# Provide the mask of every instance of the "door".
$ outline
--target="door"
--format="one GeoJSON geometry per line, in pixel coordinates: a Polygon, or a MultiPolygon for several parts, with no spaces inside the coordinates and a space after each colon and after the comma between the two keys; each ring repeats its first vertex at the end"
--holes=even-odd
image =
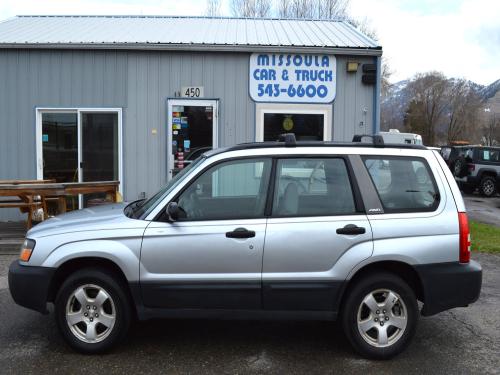
{"type": "Polygon", "coordinates": [[[343,158],[324,157],[279,159],[277,163],[272,212],[267,227],[263,266],[263,305],[266,310],[294,310],[335,311],[335,302],[346,276],[346,268],[370,256],[372,252],[372,236],[369,222],[354,198],[353,189],[347,166],[347,161],[343,158]],[[344,259],[349,259],[346,265],[344,259]]]}
{"type": "Polygon", "coordinates": [[[218,100],[213,100],[168,99],[168,104],[168,151],[167,162],[168,170],[168,179],[172,178],[173,176],[203,153],[217,147],[217,138],[218,100]]]}
{"type": "MultiPolygon", "coordinates": [[[[81,130],[80,165],[80,182],[109,181],[115,181],[119,180],[119,138],[118,113],[114,112],[82,112],[79,113],[80,117],[81,130]]],[[[97,193],[93,194],[86,194],[81,197],[81,207],[95,206],[104,203],[106,198],[106,193],[97,193]]]]}
{"type": "Polygon", "coordinates": [[[174,199],[178,204],[181,214],[176,222],[167,222],[163,216],[148,226],[144,234],[141,255],[141,287],[145,305],[149,307],[176,308],[261,309],[261,283],[262,261],[266,221],[264,213],[271,166],[271,159],[238,159],[217,164],[209,168],[193,181],[174,199]]]}
{"type": "MultiPolygon", "coordinates": [[[[121,180],[121,109],[37,109],[37,179],[53,179],[59,182],[83,182],[121,180]]],[[[67,197],[67,208],[71,210],[103,203],[104,194],[94,194],[81,197],[67,197]]]]}
{"type": "MultiPolygon", "coordinates": [[[[37,127],[40,131],[38,133],[37,140],[38,150],[41,155],[38,159],[38,178],[54,180],[58,182],[78,182],[79,180],[78,117],[77,112],[59,112],[46,112],[40,113],[40,121],[37,127]]],[[[68,210],[78,209],[78,199],[75,197],[68,197],[66,204],[68,210]]]]}

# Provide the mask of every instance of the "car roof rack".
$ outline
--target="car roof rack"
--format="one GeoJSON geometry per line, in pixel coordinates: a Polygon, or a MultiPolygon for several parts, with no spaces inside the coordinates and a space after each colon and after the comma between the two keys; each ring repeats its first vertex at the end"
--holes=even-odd
{"type": "Polygon", "coordinates": [[[283,142],[285,143],[285,147],[295,147],[297,143],[296,141],[295,134],[293,133],[283,133],[285,134],[280,134],[277,141],[279,142],[283,142]]]}
{"type": "Polygon", "coordinates": [[[362,147],[371,148],[369,147],[386,148],[413,149],[427,150],[427,147],[422,145],[408,144],[385,143],[381,135],[355,135],[352,142],[324,141],[297,141],[294,133],[286,133],[280,135],[277,141],[270,141],[258,142],[242,143],[232,146],[215,149],[206,152],[205,154],[210,156],[224,152],[251,149],[269,148],[290,147],[362,147]],[[372,142],[361,142],[361,140],[366,137],[372,138],[372,142]]]}
{"type": "Polygon", "coordinates": [[[362,135],[354,135],[352,141],[354,143],[361,143],[363,138],[372,138],[372,143],[374,147],[384,147],[385,143],[383,137],[380,135],[369,135],[366,134],[362,135]]]}

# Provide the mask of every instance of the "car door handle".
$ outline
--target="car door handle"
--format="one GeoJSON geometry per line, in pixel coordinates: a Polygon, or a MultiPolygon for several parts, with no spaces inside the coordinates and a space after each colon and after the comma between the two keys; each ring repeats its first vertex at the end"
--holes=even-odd
{"type": "Polygon", "coordinates": [[[355,235],[364,234],[366,231],[364,227],[359,227],[354,224],[348,224],[342,228],[338,228],[336,231],[337,234],[348,235],[355,235]]]}
{"type": "Polygon", "coordinates": [[[238,228],[233,231],[229,232],[226,232],[226,237],[229,238],[248,238],[255,237],[255,231],[251,231],[246,229],[247,228],[238,228]]]}

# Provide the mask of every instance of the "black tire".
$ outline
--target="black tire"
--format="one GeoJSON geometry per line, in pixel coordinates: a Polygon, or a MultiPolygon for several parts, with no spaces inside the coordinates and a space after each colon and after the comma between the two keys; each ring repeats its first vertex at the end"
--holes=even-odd
{"type": "MultiPolygon", "coordinates": [[[[382,360],[389,359],[402,352],[409,344],[415,332],[418,319],[418,306],[415,294],[405,281],[393,274],[384,272],[370,273],[359,280],[346,291],[347,297],[342,308],[342,323],[345,334],[355,350],[365,358],[382,360]],[[385,326],[380,322],[385,322],[387,335],[392,342],[388,341],[387,346],[377,347],[375,342],[369,343],[362,335],[358,326],[358,312],[362,311],[368,307],[362,302],[370,293],[381,290],[389,290],[396,294],[399,298],[390,313],[384,314],[380,306],[380,315],[374,314],[363,320],[373,325],[372,331],[368,331],[370,335],[378,336],[379,326],[385,326]],[[406,328],[398,329],[385,319],[393,319],[396,311],[405,311],[406,328]],[[395,311],[401,304],[402,300],[404,308],[395,311]]],[[[381,298],[387,298],[381,291],[381,298]]],[[[374,341],[379,341],[377,336],[374,341]]]]}
{"type": "Polygon", "coordinates": [[[487,197],[491,197],[495,195],[497,191],[496,182],[494,177],[490,176],[484,176],[481,180],[479,187],[479,190],[483,196],[487,197]]]}
{"type": "MultiPolygon", "coordinates": [[[[72,274],[63,282],[57,294],[55,302],[55,317],[58,328],[65,341],[74,349],[80,352],[88,354],[105,352],[109,350],[126,337],[131,320],[131,311],[130,302],[125,287],[118,277],[108,270],[102,269],[86,268],[78,271],[72,274]],[[80,332],[91,323],[88,321],[79,323],[71,329],[66,317],[66,310],[69,305],[81,305],[75,300],[79,300],[72,295],[77,289],[86,285],[94,285],[100,287],[110,297],[103,305],[102,309],[109,309],[109,313],[114,315],[114,322],[111,328],[101,341],[91,342],[86,342],[79,338],[74,331],[80,332]]],[[[106,328],[104,325],[94,323],[97,334],[98,332],[106,328]]],[[[90,315],[100,312],[100,308],[93,310],[90,301],[89,308],[90,315]]],[[[89,294],[98,290],[88,286],[85,290],[89,294]]],[[[87,306],[81,306],[82,315],[86,312],[87,306]]],[[[85,318],[98,320],[100,318],[85,318]]],[[[100,319],[106,315],[102,313],[100,319]]]]}

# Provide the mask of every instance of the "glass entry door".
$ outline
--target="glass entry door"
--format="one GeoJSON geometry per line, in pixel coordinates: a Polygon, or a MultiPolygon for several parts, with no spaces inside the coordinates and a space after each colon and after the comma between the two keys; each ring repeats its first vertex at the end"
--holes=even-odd
{"type": "MultiPolygon", "coordinates": [[[[80,182],[113,181],[119,180],[119,153],[118,114],[115,112],[80,112],[81,136],[81,143],[80,182]]],[[[96,193],[83,195],[83,207],[93,206],[105,203],[106,193],[96,193]]]]}
{"type": "MultiPolygon", "coordinates": [[[[59,182],[87,182],[121,180],[121,110],[87,109],[73,109],[63,110],[39,109],[37,113],[37,179],[53,179],[59,182]]],[[[67,199],[67,209],[70,210],[104,203],[105,198],[104,194],[90,194],[78,197],[71,197],[67,199]]]]}
{"type": "Polygon", "coordinates": [[[191,163],[198,157],[205,152],[213,148],[217,147],[217,128],[218,104],[217,100],[190,100],[168,99],[168,109],[167,129],[168,137],[168,153],[167,157],[168,173],[168,179],[172,178],[178,172],[191,163]]]}
{"type": "MultiPolygon", "coordinates": [[[[42,175],[38,175],[38,179],[54,180],[57,182],[79,182],[78,151],[78,115],[76,112],[70,113],[61,112],[47,113],[43,112],[41,115],[42,164],[38,163],[40,173],[40,166],[42,175]]],[[[67,210],[74,210],[79,208],[79,202],[77,197],[69,197],[66,201],[67,210]]],[[[41,139],[37,139],[37,142],[41,139]]]]}

